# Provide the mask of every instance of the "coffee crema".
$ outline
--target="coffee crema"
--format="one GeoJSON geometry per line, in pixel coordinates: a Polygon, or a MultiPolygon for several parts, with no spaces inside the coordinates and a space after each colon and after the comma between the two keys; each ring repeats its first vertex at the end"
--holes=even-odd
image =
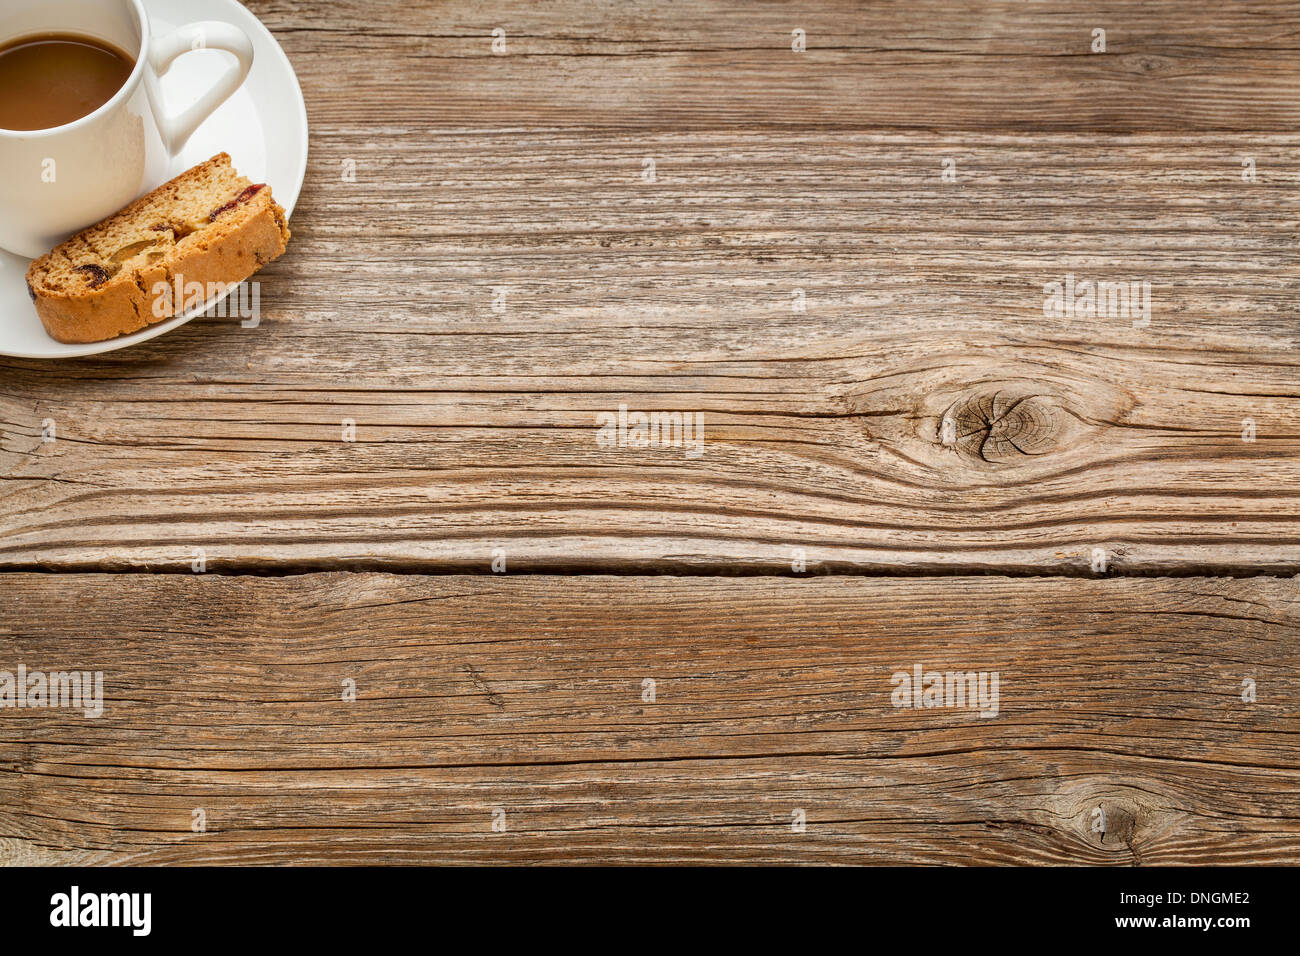
{"type": "Polygon", "coordinates": [[[107,102],[125,85],[135,66],[135,58],[105,41],[77,34],[40,34],[12,40],[0,47],[0,130],[29,131],[50,129],[70,123],[90,114],[107,102]]]}

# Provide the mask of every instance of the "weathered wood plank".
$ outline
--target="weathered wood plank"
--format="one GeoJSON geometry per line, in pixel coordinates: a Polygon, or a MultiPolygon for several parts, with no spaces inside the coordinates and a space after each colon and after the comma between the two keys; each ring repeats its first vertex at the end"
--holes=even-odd
{"type": "Polygon", "coordinates": [[[731,3],[724,0],[677,0],[673,3],[585,0],[412,3],[401,0],[336,0],[323,8],[306,0],[256,0],[248,5],[276,32],[304,76],[312,115],[371,125],[381,116],[395,123],[426,127],[591,126],[645,129],[778,126],[1125,131],[1218,129],[1293,131],[1300,126],[1300,10],[1289,0],[1207,5],[1178,0],[1061,2],[912,0],[731,3]],[[492,54],[492,30],[505,30],[505,55],[492,54]],[[1106,53],[1092,53],[1095,29],[1106,30],[1106,53]],[[806,31],[806,52],[792,52],[794,29],[806,31]]]}
{"type": "Polygon", "coordinates": [[[789,569],[799,548],[811,568],[1088,573],[1097,547],[1111,571],[1300,570],[1300,377],[1293,181],[1300,175],[1295,136],[1255,141],[1259,182],[1243,183],[1236,145],[1215,137],[1117,138],[1110,142],[996,136],[962,146],[957,185],[941,182],[939,157],[958,149],[956,139],[848,134],[664,134],[647,148],[660,156],[658,183],[644,183],[632,144],[600,134],[506,134],[443,140],[356,131],[322,135],[319,170],[294,221],[295,251],[265,273],[261,327],[212,318],[130,351],[70,364],[0,359],[0,568],[185,568],[202,547],[214,569],[376,567],[484,570],[499,546],[515,569],[789,569]],[[1046,317],[1044,286],[1066,277],[1150,281],[1151,319],[1046,317]],[[599,447],[598,415],[620,408],[702,415],[703,451],[599,447]],[[338,180],[346,156],[358,158],[358,183],[338,180]],[[496,287],[506,287],[505,312],[492,311],[496,287]],[[355,442],[343,442],[343,420],[356,421],[355,442]],[[805,289],[806,311],[794,311],[794,289],[805,289]]]}
{"type": "MultiPolygon", "coordinates": [[[[793,347],[858,335],[941,330],[1062,334],[1105,341],[1203,341],[1208,334],[1296,348],[1300,275],[1296,270],[1300,133],[1137,136],[824,133],[617,133],[546,129],[493,133],[343,126],[314,130],[311,174],[295,218],[295,252],[273,266],[274,297],[265,302],[273,322],[296,321],[336,337],[358,327],[378,335],[437,336],[398,344],[435,367],[487,370],[555,357],[543,370],[567,370],[579,345],[586,362],[793,347]],[[1131,317],[1053,319],[1044,315],[1044,284],[1069,273],[1101,280],[1149,280],[1151,288],[1149,325],[1134,330],[1131,317]],[[792,311],[795,288],[806,290],[805,312],[792,311]],[[1255,182],[1244,181],[1243,158],[1253,162],[1255,182]],[[347,162],[355,164],[356,183],[343,180],[347,162]],[[654,159],[654,182],[646,182],[645,160],[654,159]],[[956,182],[942,178],[950,159],[956,182]]],[[[414,363],[372,339],[373,355],[343,354],[354,370],[398,378],[414,363]]]]}
{"type": "Polygon", "coordinates": [[[1,670],[102,670],[104,715],[95,720],[67,710],[0,710],[0,859],[111,863],[765,861],[770,862],[1195,863],[1300,862],[1300,581],[1270,578],[1083,581],[986,577],[935,579],[400,576],[340,574],[284,577],[5,574],[0,618],[1,670]],[[972,708],[895,708],[893,673],[913,669],[998,672],[997,716],[983,719],[972,708]],[[191,832],[192,812],[206,811],[207,833],[191,832]],[[1255,681],[1257,700],[1243,702],[1244,680],[1255,681]],[[495,809],[505,810],[505,833],[492,830],[495,809]],[[792,829],[796,809],[806,812],[807,832],[792,829]],[[345,680],[355,681],[357,700],[341,700],[345,680]]]}
{"type": "Polygon", "coordinates": [[[106,713],[0,709],[0,863],[828,862],[833,863],[1300,863],[1300,578],[1300,406],[1296,186],[1300,179],[1300,9],[1295,4],[822,2],[817,5],[560,1],[532,4],[250,0],[295,60],[313,125],[312,162],[289,255],[264,272],[261,326],[208,319],[126,353],[59,365],[0,358],[0,572],[0,668],[103,670],[106,713]],[[645,578],[487,574],[494,558],[513,572],[607,570],[1103,573],[1282,571],[1287,578],[645,578]],[[891,674],[912,668],[1000,673],[999,713],[893,707],[891,674]],[[1150,282],[1151,321],[1044,316],[1045,284],[1066,277],[1150,282]],[[596,416],[620,407],[702,414],[703,451],[599,447],[596,416]],[[478,571],[474,576],[341,574],[249,579],[240,570],[383,568],[478,571]],[[23,569],[187,570],[200,552],[213,575],[24,574],[23,569]],[[506,56],[489,49],[495,26],[507,30],[506,56]],[[807,30],[808,52],[790,51],[791,29],[807,30]],[[1097,27],[1107,30],[1107,53],[1087,52],[1097,27]]]}

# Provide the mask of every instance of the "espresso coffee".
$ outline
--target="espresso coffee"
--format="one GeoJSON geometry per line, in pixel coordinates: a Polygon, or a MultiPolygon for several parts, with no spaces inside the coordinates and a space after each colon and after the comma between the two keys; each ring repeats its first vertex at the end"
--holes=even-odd
{"type": "Polygon", "coordinates": [[[104,41],[74,34],[42,34],[13,40],[0,47],[0,129],[15,131],[45,130],[68,124],[92,113],[115,95],[125,84],[135,66],[134,58],[104,41]]]}

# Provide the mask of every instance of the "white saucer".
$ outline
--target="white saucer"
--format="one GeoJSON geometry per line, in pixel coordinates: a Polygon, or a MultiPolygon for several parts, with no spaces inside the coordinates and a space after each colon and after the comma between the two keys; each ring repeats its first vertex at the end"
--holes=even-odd
{"type": "MultiPolygon", "coordinates": [[[[237,0],[144,0],[155,36],[196,20],[221,20],[240,26],[254,42],[254,64],[244,84],[202,124],[173,163],[168,179],[220,152],[228,152],[237,171],[255,182],[270,184],[276,201],[291,215],[305,177],[308,149],[308,126],[304,100],[293,67],[270,32],[237,0]]],[[[218,300],[135,333],[103,342],[70,345],[57,342],[46,333],[28,297],[25,281],[29,260],[0,250],[0,355],[34,358],[61,358],[90,355],[128,347],[168,332],[212,307],[218,300]]],[[[167,103],[181,109],[211,84],[210,78],[221,71],[225,54],[207,49],[183,55],[163,77],[161,84],[167,103]]]]}

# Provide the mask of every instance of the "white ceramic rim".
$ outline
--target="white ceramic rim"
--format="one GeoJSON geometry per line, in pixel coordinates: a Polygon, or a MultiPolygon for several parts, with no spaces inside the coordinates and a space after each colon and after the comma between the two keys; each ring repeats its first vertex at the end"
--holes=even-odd
{"type": "Polygon", "coordinates": [[[133,70],[121,88],[107,101],[89,114],[71,122],[58,126],[44,129],[27,131],[0,128],[0,139],[7,138],[38,139],[46,136],[60,134],[87,125],[101,115],[115,107],[126,98],[133,94],[140,82],[147,63],[148,46],[151,38],[148,19],[142,0],[127,0],[134,11],[140,35],[140,47],[133,70]]]}

